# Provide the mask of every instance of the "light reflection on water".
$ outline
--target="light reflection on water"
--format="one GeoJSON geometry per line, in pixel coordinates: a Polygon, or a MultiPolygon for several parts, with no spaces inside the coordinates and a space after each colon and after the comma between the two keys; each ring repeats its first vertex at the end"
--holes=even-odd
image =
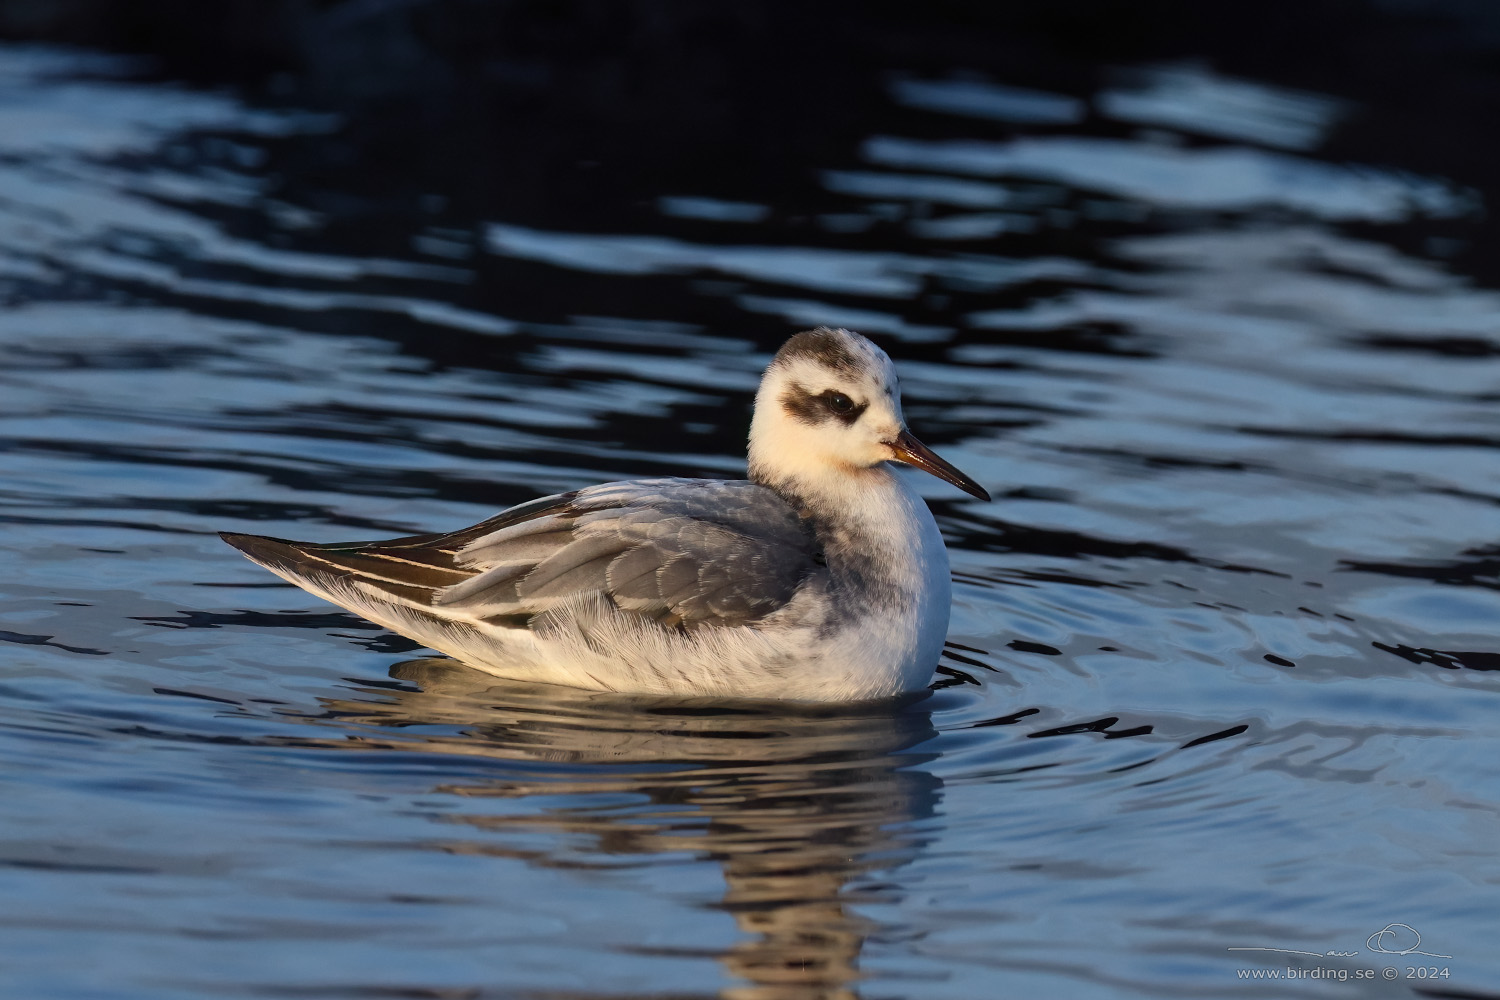
{"type": "Polygon", "coordinates": [[[546,764],[546,771],[454,781],[433,790],[469,800],[465,807],[433,818],[458,830],[437,834],[440,849],[458,854],[519,859],[546,868],[618,871],[658,860],[670,866],[690,858],[722,867],[723,897],[707,905],[730,916],[743,937],[725,950],[697,949],[666,940],[643,951],[717,958],[729,974],[756,984],[734,994],[749,997],[804,996],[809,989],[850,996],[863,943],[880,925],[857,914],[860,905],[879,904],[886,893],[876,879],[914,856],[936,805],[938,780],[921,766],[930,756],[910,751],[936,734],[920,706],[897,712],[885,705],[800,712],[775,705],[725,706],[687,701],[641,702],[514,684],[496,685],[446,661],[412,661],[394,666],[392,674],[421,688],[391,694],[386,703],[329,699],[325,714],[343,729],[371,727],[352,744],[361,749],[411,749],[546,764]]]}
{"type": "MultiPolygon", "coordinates": [[[[1145,67],[1087,99],[972,77],[893,79],[891,132],[809,168],[823,199],[793,223],[776,197],[656,191],[651,227],[446,218],[380,235],[378,252],[325,233],[329,197],[271,166],[338,133],[327,116],[250,110],[223,95],[132,81],[118,62],[42,50],[0,49],[0,448],[0,541],[9,556],[0,615],[0,877],[11,988],[26,996],[393,995],[982,996],[1003,988],[1072,996],[1238,995],[1243,946],[1358,951],[1341,969],[1394,965],[1361,944],[1393,920],[1416,926],[1465,989],[1494,984],[1496,764],[1496,326],[1500,297],[1381,229],[1467,219],[1483,199],[1440,178],[1315,158],[1348,103],[1186,67],[1145,67]],[[636,474],[739,475],[748,401],[771,348],[792,328],[842,322],[878,336],[898,360],[912,426],[998,496],[981,506],[928,482],[956,568],[956,614],[934,694],[911,705],[828,710],[624,701],[516,685],[410,655],[410,645],[266,578],[218,543],[219,528],[325,539],[460,525],[535,495],[636,474]]],[[[1316,982],[1297,995],[1370,995],[1369,984],[1316,982]]]]}

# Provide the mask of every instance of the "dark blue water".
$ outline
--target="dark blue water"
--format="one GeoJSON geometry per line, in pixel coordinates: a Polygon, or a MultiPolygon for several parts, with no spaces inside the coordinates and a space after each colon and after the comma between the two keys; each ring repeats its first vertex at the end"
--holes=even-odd
{"type": "Polygon", "coordinates": [[[544,205],[522,217],[468,217],[438,189],[393,208],[370,193],[372,165],[326,152],[353,140],[336,115],[251,108],[234,95],[148,81],[113,57],[0,47],[0,755],[0,995],[19,998],[380,997],[1329,997],[1493,994],[1500,986],[1500,731],[1500,292],[1450,261],[1492,208],[1484,194],[1433,172],[1320,155],[1358,102],[1188,66],[1139,66],[1091,94],[1061,94],[975,76],[891,75],[882,127],[840,157],[803,165],[816,196],[792,206],[699,182],[634,201],[633,225],[547,225],[544,205]],[[440,659],[271,578],[219,542],[218,529],[327,540],[459,527],[526,498],[623,476],[740,474],[751,393],[772,349],[795,329],[826,323],[861,329],[896,357],[913,430],[996,494],[987,505],[924,481],[950,544],[957,588],[950,649],[925,700],[847,710],[633,701],[506,683],[440,659]]]}

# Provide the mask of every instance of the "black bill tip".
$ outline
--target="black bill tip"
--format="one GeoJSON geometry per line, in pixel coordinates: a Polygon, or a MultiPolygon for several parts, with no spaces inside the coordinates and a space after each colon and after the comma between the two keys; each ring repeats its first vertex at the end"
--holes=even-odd
{"type": "Polygon", "coordinates": [[[985,501],[991,501],[991,495],[974,480],[940,457],[904,429],[890,445],[895,459],[918,468],[950,483],[972,496],[985,501]]]}

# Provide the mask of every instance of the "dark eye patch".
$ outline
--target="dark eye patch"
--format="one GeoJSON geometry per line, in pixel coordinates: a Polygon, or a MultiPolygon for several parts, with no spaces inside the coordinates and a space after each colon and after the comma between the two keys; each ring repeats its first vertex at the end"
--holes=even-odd
{"type": "Polygon", "coordinates": [[[846,394],[831,389],[815,395],[801,385],[793,383],[779,400],[785,411],[799,421],[809,424],[817,424],[829,419],[836,419],[847,425],[853,425],[865,411],[867,404],[856,402],[846,394]]]}

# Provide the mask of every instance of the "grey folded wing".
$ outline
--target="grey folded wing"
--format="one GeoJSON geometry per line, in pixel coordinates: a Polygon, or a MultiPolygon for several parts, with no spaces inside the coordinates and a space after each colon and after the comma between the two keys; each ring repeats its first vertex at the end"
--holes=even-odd
{"type": "Polygon", "coordinates": [[[542,613],[566,603],[594,595],[605,597],[624,610],[683,627],[736,625],[758,620],[786,604],[803,581],[820,570],[814,538],[793,509],[773,492],[749,482],[667,479],[607,484],[532,505],[537,515],[521,520],[495,518],[496,529],[476,536],[472,528],[453,554],[454,566],[475,575],[435,591],[432,605],[475,618],[499,621],[542,613]]]}

